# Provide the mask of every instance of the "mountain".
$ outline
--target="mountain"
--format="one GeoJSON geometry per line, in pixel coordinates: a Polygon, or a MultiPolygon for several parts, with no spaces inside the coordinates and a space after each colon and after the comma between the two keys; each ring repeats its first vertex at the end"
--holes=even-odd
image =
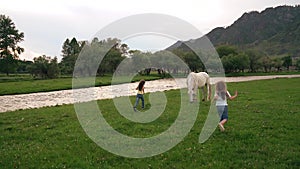
{"type": "MultiPolygon", "coordinates": [[[[232,45],[237,46],[239,50],[248,49],[253,49],[262,52],[266,53],[271,56],[274,55],[279,55],[290,54],[294,56],[300,56],[300,5],[295,6],[280,6],[273,8],[268,8],[261,12],[254,11],[245,13],[231,25],[227,27],[218,27],[209,32],[206,36],[212,43],[216,47],[222,45],[232,45]]],[[[200,38],[183,42],[179,41],[173,45],[167,48],[167,50],[180,49],[187,49],[185,44],[192,44],[197,45],[204,38],[200,36],[200,38]]]]}

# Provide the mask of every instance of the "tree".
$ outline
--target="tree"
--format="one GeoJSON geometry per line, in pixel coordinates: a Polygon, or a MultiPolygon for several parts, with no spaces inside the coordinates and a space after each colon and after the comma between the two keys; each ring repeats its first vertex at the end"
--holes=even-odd
{"type": "Polygon", "coordinates": [[[234,55],[233,54],[229,54],[231,55],[223,56],[221,60],[225,71],[227,73],[233,72],[236,68],[235,64],[233,60],[234,55]]]}
{"type": "MultiPolygon", "coordinates": [[[[196,72],[204,71],[205,69],[204,65],[200,58],[192,51],[187,51],[189,52],[183,52],[182,55],[183,55],[182,57],[185,63],[187,64],[191,71],[196,72]]],[[[175,53],[177,56],[179,55],[175,53]]]]}
{"type": "Polygon", "coordinates": [[[7,74],[8,76],[10,72],[11,73],[12,73],[16,71],[17,67],[17,60],[15,59],[10,55],[2,59],[0,59],[0,72],[3,72],[7,74]]]}
{"type": "Polygon", "coordinates": [[[67,38],[63,44],[62,49],[62,56],[65,57],[69,56],[71,52],[71,51],[70,47],[71,49],[70,44],[70,40],[67,38]]]}
{"type": "Polygon", "coordinates": [[[291,56],[287,56],[282,58],[283,61],[282,66],[286,67],[288,71],[289,69],[289,67],[292,66],[292,60],[291,56]]]}
{"type": "Polygon", "coordinates": [[[121,44],[119,48],[120,48],[120,51],[123,56],[126,56],[128,54],[129,46],[126,44],[121,44]]]}
{"type": "Polygon", "coordinates": [[[222,46],[220,46],[216,49],[218,54],[219,54],[220,59],[221,58],[225,56],[227,56],[231,54],[233,55],[237,55],[238,53],[236,48],[232,46],[224,45],[222,46]]]}
{"type": "Polygon", "coordinates": [[[86,43],[85,41],[81,41],[79,42],[75,39],[77,38],[72,38],[71,42],[68,38],[67,38],[63,44],[62,49],[62,56],[63,56],[62,60],[60,64],[60,68],[63,74],[72,74],[73,72],[74,67],[79,54],[81,50],[86,43]]]}
{"type": "Polygon", "coordinates": [[[262,61],[262,64],[265,72],[269,72],[271,69],[273,64],[271,59],[269,58],[271,57],[266,56],[264,57],[263,57],[261,61],[262,61]]]}
{"type": "Polygon", "coordinates": [[[276,68],[278,72],[279,72],[282,66],[282,59],[278,58],[276,58],[272,60],[273,62],[274,67],[276,68]]]}
{"type": "Polygon", "coordinates": [[[54,59],[51,59],[50,62],[47,67],[47,77],[50,78],[54,78],[58,77],[58,76],[60,72],[59,68],[58,63],[57,57],[54,57],[54,59]]]}
{"type": "MultiPolygon", "coordinates": [[[[114,73],[118,67],[119,65],[125,58],[128,53],[129,48],[127,44],[121,44],[121,40],[120,40],[116,38],[109,38],[98,42],[99,48],[103,48],[107,50],[108,50],[105,54],[103,59],[100,64],[98,69],[97,72],[99,75],[103,75],[106,73],[114,73]]],[[[95,40],[91,43],[97,43],[98,40],[95,40]]]]}
{"type": "Polygon", "coordinates": [[[103,75],[106,73],[114,73],[117,68],[121,62],[122,62],[125,57],[122,55],[120,47],[125,47],[128,45],[120,45],[120,40],[115,38],[107,38],[109,39],[99,41],[98,38],[94,38],[91,43],[85,43],[85,44],[80,53],[81,57],[78,58],[76,62],[76,69],[74,73],[74,75],[80,77],[93,76],[97,75],[93,73],[95,73],[94,68],[98,68],[97,69],[96,73],[99,75],[103,75]]]}
{"type": "Polygon", "coordinates": [[[118,66],[124,58],[123,56],[122,58],[122,54],[119,49],[113,48],[111,48],[106,54],[103,59],[99,67],[98,73],[102,75],[105,73],[114,73],[118,66]]]}
{"type": "Polygon", "coordinates": [[[51,59],[51,57],[44,55],[42,56],[41,56],[34,58],[34,62],[30,67],[29,69],[31,74],[35,77],[39,77],[44,79],[45,78],[56,78],[59,74],[59,69],[57,61],[57,58],[51,59]]]}
{"type": "Polygon", "coordinates": [[[300,70],[300,59],[298,59],[295,66],[296,66],[297,70],[300,70]]]}
{"type": "Polygon", "coordinates": [[[249,68],[249,65],[250,61],[248,55],[244,54],[245,53],[241,53],[237,55],[236,56],[237,66],[238,70],[244,72],[244,70],[249,68]]]}
{"type": "Polygon", "coordinates": [[[261,67],[260,58],[262,58],[262,55],[256,51],[252,50],[247,50],[245,54],[248,56],[249,60],[249,64],[250,72],[255,72],[261,67]]]}
{"type": "Polygon", "coordinates": [[[240,71],[245,72],[243,71],[249,67],[249,59],[247,55],[243,53],[235,55],[233,54],[232,54],[222,57],[222,63],[224,67],[225,71],[225,72],[229,73],[232,72],[236,72],[240,71]]]}
{"type": "MultiPolygon", "coordinates": [[[[137,72],[139,72],[141,74],[146,73],[147,75],[147,70],[145,73],[144,71],[147,67],[148,69],[150,64],[151,66],[151,61],[152,57],[150,56],[153,56],[148,53],[138,52],[137,52],[133,54],[131,58],[132,62],[131,68],[132,67],[133,67],[132,71],[137,72]]],[[[157,64],[159,64],[158,61],[157,64]]]]}
{"type": "Polygon", "coordinates": [[[28,65],[29,66],[34,63],[32,61],[22,60],[17,60],[18,62],[17,70],[15,70],[19,73],[29,73],[28,69],[28,65]]]}
{"type": "Polygon", "coordinates": [[[4,15],[0,15],[0,59],[4,59],[2,60],[5,64],[5,66],[1,68],[7,75],[15,69],[17,65],[15,60],[17,59],[22,52],[24,52],[24,49],[17,45],[20,42],[24,40],[24,33],[16,29],[15,25],[10,18],[4,15]]]}

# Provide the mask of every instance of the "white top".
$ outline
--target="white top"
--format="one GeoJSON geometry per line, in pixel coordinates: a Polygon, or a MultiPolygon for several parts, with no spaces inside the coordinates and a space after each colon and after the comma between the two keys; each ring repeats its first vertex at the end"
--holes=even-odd
{"type": "Polygon", "coordinates": [[[215,94],[215,98],[217,95],[216,105],[217,106],[227,106],[228,105],[227,102],[227,97],[231,97],[230,93],[227,91],[226,94],[226,96],[224,100],[223,100],[221,96],[218,96],[216,92],[215,94]]]}

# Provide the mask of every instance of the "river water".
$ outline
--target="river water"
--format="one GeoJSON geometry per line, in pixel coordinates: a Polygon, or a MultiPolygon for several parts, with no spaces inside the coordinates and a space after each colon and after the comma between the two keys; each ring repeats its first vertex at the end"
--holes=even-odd
{"type": "MultiPolygon", "coordinates": [[[[109,99],[122,96],[129,96],[137,94],[135,89],[139,83],[129,83],[127,84],[123,84],[107,86],[86,88],[82,89],[64,90],[49,92],[34,93],[28,94],[10,95],[0,96],[0,113],[23,109],[38,108],[43,107],[60,105],[67,104],[72,104],[76,102],[84,102],[94,100],[109,99]],[[88,97],[90,92],[94,97],[88,97]],[[73,94],[76,93],[76,96],[73,94]],[[76,97],[76,99],[73,98],[76,97]]],[[[169,90],[174,89],[186,88],[186,78],[178,78],[176,79],[163,79],[151,81],[147,81],[145,85],[145,92],[153,92],[169,90]]],[[[213,84],[217,81],[221,79],[227,82],[239,82],[257,80],[271,79],[278,78],[289,78],[300,77],[300,75],[273,75],[271,76],[253,76],[237,77],[215,78],[211,78],[211,83],[213,84]]]]}

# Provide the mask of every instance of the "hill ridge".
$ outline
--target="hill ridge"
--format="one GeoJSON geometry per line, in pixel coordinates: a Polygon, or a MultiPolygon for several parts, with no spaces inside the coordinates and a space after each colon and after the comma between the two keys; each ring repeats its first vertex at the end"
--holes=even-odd
{"type": "MultiPolygon", "coordinates": [[[[285,6],[270,7],[260,12],[254,11],[246,12],[229,26],[225,27],[217,27],[212,30],[208,33],[206,35],[210,40],[214,46],[227,45],[232,45],[236,46],[241,49],[247,48],[251,48],[268,54],[269,55],[280,55],[289,54],[295,56],[300,56],[300,5],[292,6],[283,5],[285,6]]],[[[186,49],[186,47],[182,44],[187,43],[197,43],[197,41],[201,41],[202,37],[187,41],[179,41],[167,48],[167,50],[172,50],[177,48],[186,49]]]]}

